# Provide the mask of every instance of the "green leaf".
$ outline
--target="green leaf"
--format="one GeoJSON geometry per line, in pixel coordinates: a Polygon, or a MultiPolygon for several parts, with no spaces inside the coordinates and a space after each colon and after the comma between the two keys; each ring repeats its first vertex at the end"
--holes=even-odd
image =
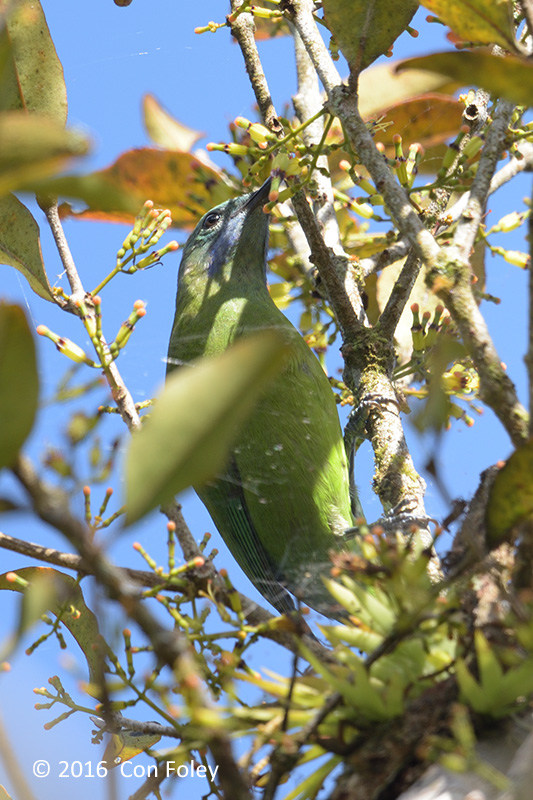
{"type": "MultiPolygon", "coordinates": [[[[337,646],[343,643],[345,643],[360,650],[365,653],[369,654],[382,644],[384,637],[374,631],[342,624],[337,625],[320,625],[319,628],[333,646],[337,646]]],[[[332,581],[328,581],[328,589],[331,585],[332,581]]],[[[337,588],[341,584],[336,584],[337,588]]]]}
{"type": "Polygon", "coordinates": [[[0,98],[0,110],[21,108],[27,111],[47,115],[62,125],[66,125],[67,113],[67,98],[62,66],[51,38],[44,13],[39,0],[15,0],[9,4],[9,9],[6,15],[6,34],[4,34],[4,52],[7,38],[10,49],[11,62],[8,74],[4,74],[1,86],[5,91],[0,98]]]}
{"type": "Polygon", "coordinates": [[[485,52],[441,52],[426,56],[409,59],[399,63],[396,67],[397,71],[415,69],[438,73],[458,82],[464,86],[476,85],[485,89],[497,97],[503,97],[517,104],[528,106],[533,105],[533,64],[525,59],[508,55],[502,58],[485,52]]]}
{"type": "Polygon", "coordinates": [[[320,790],[323,786],[325,781],[328,776],[337,766],[341,761],[341,756],[332,756],[322,765],[310,775],[306,777],[303,781],[299,783],[297,787],[285,796],[283,800],[305,800],[315,798],[320,790]]]}
{"type": "Polygon", "coordinates": [[[377,632],[386,636],[394,629],[396,622],[396,616],[392,608],[390,599],[375,585],[370,591],[369,588],[361,585],[347,576],[343,574],[342,579],[345,586],[355,597],[359,604],[359,611],[355,613],[362,618],[364,622],[377,632]]]}
{"type": "Polygon", "coordinates": [[[388,52],[397,38],[406,28],[418,8],[418,0],[404,0],[400,3],[395,0],[323,0],[324,16],[327,25],[348,62],[352,74],[358,74],[380,56],[388,52]]]}
{"type": "Polygon", "coordinates": [[[177,150],[185,152],[189,152],[194,145],[204,134],[188,127],[172,116],[158,101],[152,94],[146,94],[143,99],[143,107],[144,123],[148,134],[154,143],[167,150],[177,150]]]}
{"type": "MultiPolygon", "coordinates": [[[[103,640],[100,635],[97,619],[87,606],[78,582],[70,576],[53,568],[43,567],[28,567],[16,570],[16,574],[31,585],[38,581],[47,581],[49,586],[47,610],[61,619],[62,623],[73,635],[85,656],[89,670],[90,686],[88,690],[93,697],[100,697],[99,688],[102,676],[102,650],[94,645],[103,640]]],[[[27,590],[19,584],[8,581],[5,574],[0,575],[0,590],[10,590],[26,594],[27,590]]]]}
{"type": "Polygon", "coordinates": [[[54,302],[50,285],[45,271],[40,244],[39,228],[30,211],[13,195],[0,196],[0,263],[16,268],[25,276],[34,292],[44,299],[54,302]]]}
{"type": "Polygon", "coordinates": [[[480,630],[475,630],[475,645],[479,675],[479,681],[482,687],[488,703],[495,705],[495,701],[499,694],[500,686],[503,676],[503,671],[501,666],[494,651],[483,634],[480,630]]]}
{"type": "Polygon", "coordinates": [[[515,451],[497,475],[491,489],[487,506],[486,515],[487,538],[490,545],[494,547],[510,536],[514,528],[522,521],[531,517],[533,512],[533,440],[529,440],[526,444],[515,451]]]}
{"type": "Polygon", "coordinates": [[[506,50],[515,50],[516,46],[514,34],[512,14],[512,4],[507,0],[420,0],[420,4],[430,10],[456,34],[464,41],[479,44],[498,44],[506,50]]]}
{"type": "Polygon", "coordinates": [[[456,666],[456,672],[459,688],[463,699],[471,708],[480,713],[486,713],[488,709],[483,689],[473,676],[467,667],[463,659],[458,659],[456,666]]]}
{"type": "Polygon", "coordinates": [[[39,386],[34,339],[23,310],[18,306],[0,302],[0,418],[3,422],[0,426],[0,467],[11,466],[31,430],[37,410],[39,386]]]}
{"type": "Polygon", "coordinates": [[[499,695],[500,701],[507,711],[512,706],[522,697],[529,697],[533,692],[533,659],[529,658],[519,665],[511,668],[505,673],[499,687],[499,695]]]}
{"type": "Polygon", "coordinates": [[[0,112],[0,195],[22,188],[29,183],[49,176],[61,170],[72,157],[83,155],[88,152],[88,141],[85,136],[75,131],[69,130],[48,117],[40,115],[27,115],[25,111],[0,112]]]}
{"type": "Polygon", "coordinates": [[[265,385],[279,370],[287,352],[283,337],[274,331],[268,331],[241,341],[216,358],[197,361],[195,366],[180,368],[170,376],[152,414],[141,430],[132,437],[126,464],[126,485],[127,525],[138,520],[156,506],[171,499],[174,495],[191,485],[201,485],[214,476],[223,466],[230,447],[239,429],[251,412],[265,385]]]}

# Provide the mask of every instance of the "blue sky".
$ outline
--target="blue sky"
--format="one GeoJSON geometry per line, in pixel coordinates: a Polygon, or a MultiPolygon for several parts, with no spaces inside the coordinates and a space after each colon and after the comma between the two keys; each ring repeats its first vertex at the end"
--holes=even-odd
{"type": "MultiPolygon", "coordinates": [[[[106,166],[126,149],[150,144],[142,124],[141,99],[146,92],[152,93],[182,122],[207,134],[200,144],[226,139],[228,123],[239,115],[251,118],[254,99],[244,71],[241,54],[224,29],[215,34],[195,35],[193,29],[213,19],[221,22],[227,10],[224,2],[177,3],[173,0],[134,1],[129,8],[118,8],[109,0],[95,0],[91,3],[42,2],[64,70],[69,100],[69,123],[88,132],[94,145],[91,154],[81,166],[85,171],[106,166]]],[[[13,670],[0,678],[0,711],[33,792],[42,800],[75,792],[79,800],[105,795],[103,787],[95,790],[96,778],[58,778],[60,760],[98,763],[100,755],[89,742],[90,725],[80,714],[45,733],[43,727],[53,712],[34,711],[33,687],[44,685],[50,675],[72,669],[64,684],[75,694],[78,677],[85,678],[83,660],[73,643],[67,658],[52,639],[28,659],[20,649],[12,660],[13,670]],[[49,778],[39,780],[31,775],[31,764],[37,759],[48,759],[54,768],[49,778]]],[[[167,344],[173,313],[178,256],[166,257],[164,265],[132,277],[119,276],[104,294],[104,330],[112,337],[138,297],[146,301],[148,311],[119,360],[120,369],[136,401],[152,397],[163,382],[167,344]]],[[[487,291],[502,298],[501,306],[485,304],[484,310],[499,352],[525,403],[526,377],[524,362],[526,273],[489,255],[487,291]]],[[[511,453],[509,440],[489,410],[469,429],[457,422],[439,445],[439,456],[448,490],[453,497],[473,494],[480,470],[511,453]]],[[[69,221],[64,224],[81,278],[90,289],[110,270],[128,227],[69,221]]],[[[23,305],[33,325],[43,324],[85,346],[87,337],[78,322],[33,294],[21,276],[9,267],[1,267],[1,296],[23,305]]],[[[261,42],[260,51],[275,103],[280,111],[295,89],[295,74],[289,39],[261,42]]],[[[137,539],[159,560],[164,558],[166,536],[164,519],[157,513],[122,536],[112,550],[117,562],[144,568],[130,546],[137,539]]],[[[201,504],[188,492],[183,499],[188,522],[198,540],[208,529],[221,553],[216,564],[228,567],[238,588],[257,599],[261,599],[232,561],[201,504]]],[[[46,407],[41,413],[27,451],[38,461],[44,444],[61,444],[58,432],[65,426],[66,407],[46,407]]],[[[2,519],[3,532],[62,549],[69,549],[55,532],[30,517],[11,514],[2,519]]],[[[394,48],[396,59],[446,47],[441,26],[416,21],[422,35],[416,40],[404,35],[394,48]]],[[[43,398],[50,397],[67,363],[49,342],[38,338],[43,398]]],[[[358,459],[357,474],[363,503],[370,519],[378,517],[381,509],[370,488],[372,465],[368,446],[358,459]]],[[[528,182],[522,177],[489,201],[494,223],[529,191],[528,182]]],[[[52,284],[62,269],[41,213],[34,205],[30,205],[41,228],[44,257],[52,284]]],[[[257,648],[252,666],[268,665],[280,671],[289,661],[281,649],[267,643],[257,648]]],[[[434,447],[431,437],[421,438],[408,428],[409,439],[417,466],[422,467],[434,447]]],[[[17,597],[3,598],[0,640],[12,629],[17,597]]],[[[0,550],[0,572],[31,564],[28,560],[0,550]]],[[[446,510],[428,477],[428,511],[437,517],[446,510]]],[[[126,797],[139,786],[138,780],[118,779],[118,797],[126,797]]],[[[522,231],[505,238],[506,247],[525,250],[522,231]]],[[[0,477],[0,494],[19,493],[9,475],[0,477]]],[[[204,783],[192,781],[186,795],[193,800],[205,793],[204,783]]],[[[96,392],[87,403],[94,410],[105,396],[96,392]]],[[[229,158],[217,153],[217,163],[230,168],[229,158]]],[[[104,423],[104,430],[112,431],[115,419],[104,423]]],[[[68,407],[69,412],[86,405],[86,401],[68,407]]]]}

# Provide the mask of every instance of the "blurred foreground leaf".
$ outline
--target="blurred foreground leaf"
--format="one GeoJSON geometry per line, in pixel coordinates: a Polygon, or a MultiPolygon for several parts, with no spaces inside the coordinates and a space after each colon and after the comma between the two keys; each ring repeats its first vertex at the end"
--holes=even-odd
{"type": "Polygon", "coordinates": [[[0,302],[0,418],[2,422],[0,426],[0,467],[11,466],[31,430],[37,410],[39,386],[34,339],[23,310],[18,306],[0,302]]]}
{"type": "Polygon", "coordinates": [[[156,506],[169,500],[176,494],[192,485],[201,485],[215,475],[224,464],[230,447],[239,429],[253,409],[265,385],[279,370],[287,351],[283,337],[274,332],[266,332],[239,342],[218,357],[199,360],[194,366],[177,369],[168,379],[164,391],[159,397],[153,412],[141,430],[132,437],[126,464],[126,523],[130,524],[138,520],[156,506]]]}
{"type": "Polygon", "coordinates": [[[67,98],[62,66],[54,46],[42,7],[39,0],[14,0],[8,4],[2,3],[0,13],[6,27],[0,34],[0,50],[5,56],[4,67],[0,79],[0,110],[23,109],[27,112],[46,115],[62,126],[66,125],[67,113],[67,98]]]}
{"type": "Polygon", "coordinates": [[[516,48],[513,28],[512,9],[512,3],[507,0],[420,0],[420,4],[430,10],[456,34],[464,41],[479,44],[498,44],[506,50],[512,50],[516,48]]]}
{"type": "Polygon", "coordinates": [[[496,546],[512,532],[516,525],[533,515],[533,440],[529,440],[526,444],[515,451],[495,478],[490,494],[486,514],[487,534],[490,546],[496,546]]]}
{"type": "Polygon", "coordinates": [[[397,62],[375,65],[363,72],[359,78],[358,87],[360,114],[366,119],[383,111],[403,101],[429,93],[441,93],[448,95],[458,88],[459,84],[445,76],[434,74],[425,70],[410,69],[402,75],[397,74],[397,66],[405,62],[397,62]]]}
{"type": "Polygon", "coordinates": [[[60,171],[72,157],[83,155],[88,151],[89,146],[87,138],[75,131],[66,129],[46,116],[38,115],[27,115],[24,111],[0,112],[0,195],[16,190],[60,171]]]}
{"type": "Polygon", "coordinates": [[[141,148],[125,152],[108,168],[85,176],[56,179],[49,188],[57,193],[83,198],[89,207],[86,211],[76,212],[65,206],[61,207],[62,216],[73,216],[79,219],[128,222],[133,220],[138,209],[149,198],[157,207],[171,210],[174,227],[192,227],[207,210],[237,194],[224,181],[221,172],[187,152],[166,151],[150,148],[141,148]],[[92,192],[93,185],[100,188],[92,192]]]}
{"type": "Polygon", "coordinates": [[[481,51],[479,52],[442,52],[406,60],[395,66],[398,72],[414,69],[437,73],[459,82],[463,86],[479,85],[495,96],[505,98],[517,104],[527,106],[533,105],[533,64],[525,59],[508,55],[503,58],[481,51]]]}

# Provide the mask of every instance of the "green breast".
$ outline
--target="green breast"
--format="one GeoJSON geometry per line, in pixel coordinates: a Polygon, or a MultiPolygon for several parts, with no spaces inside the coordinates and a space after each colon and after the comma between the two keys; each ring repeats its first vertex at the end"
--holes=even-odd
{"type": "Polygon", "coordinates": [[[236,339],[266,327],[282,329],[293,347],[284,369],[269,385],[248,422],[244,425],[229,457],[226,469],[210,484],[196,489],[233,555],[260,591],[281,610],[286,610],[283,598],[276,603],[277,582],[282,581],[291,592],[303,591],[305,602],[322,611],[331,600],[320,579],[321,574],[327,575],[330,567],[329,551],[342,545],[342,532],[352,524],[346,458],[335,401],[328,381],[318,361],[297,331],[269,299],[233,297],[215,306],[205,302],[193,313],[177,313],[169,350],[170,367],[204,355],[209,356],[222,352],[236,339]]]}

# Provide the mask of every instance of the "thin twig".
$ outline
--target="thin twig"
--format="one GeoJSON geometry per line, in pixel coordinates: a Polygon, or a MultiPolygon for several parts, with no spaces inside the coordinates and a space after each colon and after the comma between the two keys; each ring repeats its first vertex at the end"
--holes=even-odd
{"type": "MultiPolygon", "coordinates": [[[[74,571],[81,575],[93,575],[89,566],[80,555],[68,553],[16,538],[0,532],[0,548],[21,554],[38,561],[74,571]]],[[[275,642],[294,653],[299,652],[298,644],[293,635],[277,630],[269,630],[269,624],[276,618],[271,613],[240,592],[232,592],[232,597],[238,596],[246,621],[250,626],[263,628],[260,636],[275,642]]],[[[207,592],[213,583],[215,598],[231,609],[232,601],[223,582],[210,562],[205,569],[197,568],[187,574],[187,580],[191,582],[197,592],[207,592]]],[[[147,588],[161,587],[161,591],[176,592],[176,587],[169,582],[168,586],[163,586],[164,581],[161,576],[153,572],[123,567],[116,567],[123,573],[124,578],[132,582],[137,586],[147,588]]],[[[305,645],[313,650],[314,654],[326,660],[330,658],[330,653],[311,637],[304,636],[305,645]]],[[[48,504],[57,503],[57,491],[41,482],[41,492],[48,495],[48,504]]]]}
{"type": "Polygon", "coordinates": [[[531,170],[533,166],[533,145],[529,142],[522,142],[518,144],[518,150],[522,157],[521,158],[513,157],[502,167],[497,171],[491,181],[490,185],[489,194],[491,194],[517,175],[524,170],[531,170]]]}
{"type": "MultiPolygon", "coordinates": [[[[131,432],[137,430],[141,425],[141,420],[133,399],[122,378],[116,362],[112,362],[105,368],[104,373],[113,397],[123,421],[131,432]]],[[[84,298],[85,292],[70,251],[57,210],[57,204],[44,205],[44,201],[42,207],[46,214],[73,292],[84,298]]],[[[190,560],[201,554],[183,516],[180,505],[175,501],[165,506],[165,512],[169,520],[175,521],[176,527],[176,532],[186,560],[190,560]]]]}
{"type": "Polygon", "coordinates": [[[328,94],[336,87],[341,85],[342,81],[328,50],[322,38],[318,32],[315,20],[313,16],[314,6],[313,0],[293,0],[288,4],[287,14],[295,26],[304,44],[321,81],[328,94]]]}
{"type": "MultiPolygon", "coordinates": [[[[35,800],[35,796],[28,784],[26,778],[27,765],[23,768],[11,743],[10,735],[3,722],[2,718],[0,718],[0,758],[3,762],[4,774],[11,783],[17,800],[35,800]]],[[[24,756],[24,751],[19,751],[20,761],[24,756]]],[[[6,792],[4,796],[9,797],[6,792]]]]}
{"type": "Polygon", "coordinates": [[[294,207],[307,238],[312,254],[311,259],[319,271],[338,321],[344,340],[351,340],[358,335],[365,323],[366,317],[354,270],[347,257],[337,255],[325,243],[317,221],[302,191],[298,192],[292,199],[294,207]]]}
{"type": "Polygon", "coordinates": [[[432,266],[427,275],[428,283],[447,306],[478,372],[480,379],[480,398],[493,409],[516,447],[523,442],[528,436],[528,415],[518,400],[514,385],[505,372],[473,292],[472,283],[472,272],[469,262],[471,253],[482,219],[496,166],[502,151],[504,139],[513,109],[513,105],[504,100],[498,108],[488,132],[468,202],[458,222],[453,242],[432,266]]]}
{"type": "Polygon", "coordinates": [[[411,292],[420,272],[422,264],[419,258],[415,255],[413,250],[411,250],[393,287],[385,308],[381,314],[376,326],[386,337],[392,337],[395,331],[406,304],[408,302],[411,292]]]}
{"type": "Polygon", "coordinates": [[[410,247],[410,243],[405,237],[397,241],[374,255],[359,260],[358,267],[361,271],[363,277],[366,277],[374,273],[378,273],[383,269],[405,257],[409,251],[410,247]]]}
{"type": "Polygon", "coordinates": [[[518,400],[515,387],[505,370],[491,337],[485,320],[476,301],[472,289],[472,272],[470,266],[461,259],[456,248],[448,247],[444,260],[427,273],[426,279],[429,285],[444,302],[458,328],[466,348],[475,366],[480,378],[480,398],[495,412],[516,447],[522,444],[528,436],[528,414],[518,400]]]}
{"type": "Polygon", "coordinates": [[[72,292],[72,303],[77,299],[84,299],[85,292],[77,270],[59,217],[57,201],[50,201],[49,198],[44,199],[40,197],[39,204],[46,216],[51,231],[72,292]]]}
{"type": "MultiPolygon", "coordinates": [[[[522,142],[518,144],[518,149],[523,157],[521,158],[513,157],[502,167],[495,173],[490,183],[489,192],[489,196],[495,192],[522,171],[530,171],[533,166],[533,144],[526,142],[522,142]]],[[[466,192],[446,211],[446,215],[450,218],[450,223],[455,222],[460,218],[469,203],[470,197],[470,192],[466,192]]]]}

